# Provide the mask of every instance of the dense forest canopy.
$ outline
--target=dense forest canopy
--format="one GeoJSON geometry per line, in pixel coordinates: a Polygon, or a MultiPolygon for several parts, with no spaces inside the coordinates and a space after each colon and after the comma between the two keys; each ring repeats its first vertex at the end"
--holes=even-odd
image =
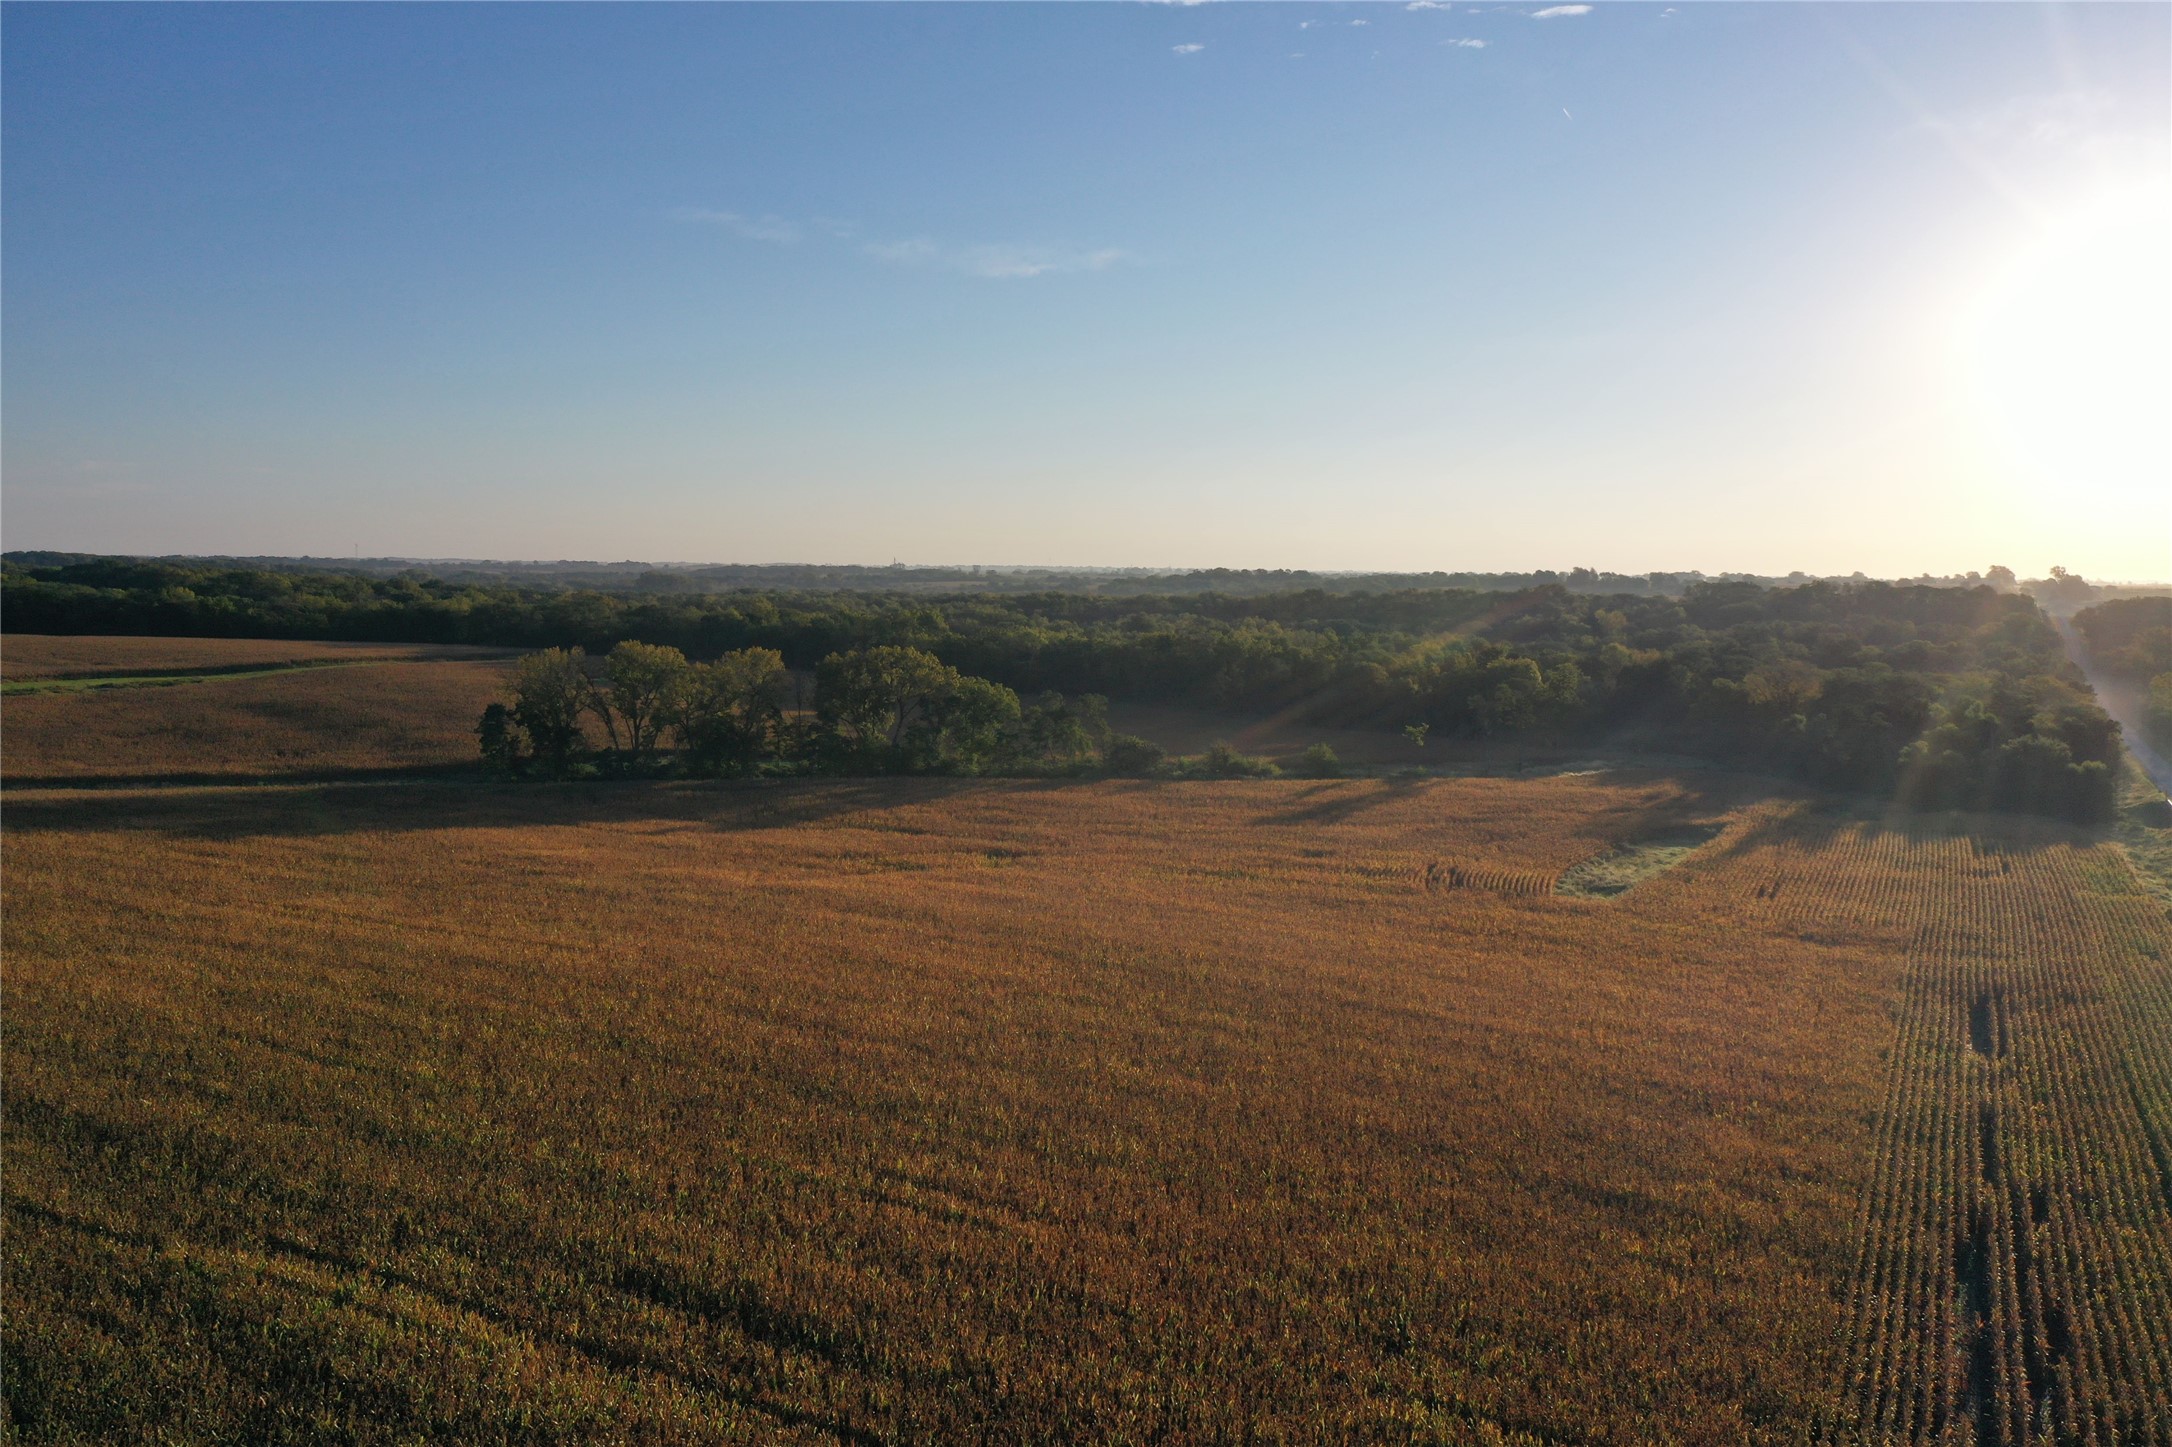
{"type": "Polygon", "coordinates": [[[2158,749],[2172,751],[2172,595],[2121,599],[2103,603],[2076,613],[2073,621],[2086,641],[2092,660],[2107,672],[2142,690],[2142,725],[2158,749]]]}
{"type": "Polygon", "coordinates": [[[415,576],[101,559],[8,567],[0,586],[0,618],[9,631],[271,637],[582,648],[598,656],[628,639],[675,649],[696,662],[770,649],[788,670],[842,672],[838,660],[879,648],[917,649],[957,674],[1031,696],[1051,692],[1293,714],[1324,725],[1426,728],[1434,738],[1526,737],[1664,747],[1786,772],[1829,786],[1886,793],[1923,807],[2015,809],[2089,821],[2110,813],[2119,734],[2064,657],[2055,631],[2030,598],[1992,588],[1870,582],[1769,587],[1746,581],[1694,581],[1679,594],[1579,592],[1557,582],[1512,592],[1430,587],[1343,592],[1326,588],[1126,595],[1060,590],[998,594],[741,589],[713,592],[536,588],[415,576]]]}
{"type": "Polygon", "coordinates": [[[2146,679],[2172,671],[2172,595],[2114,600],[2078,612],[2072,620],[2085,637],[2095,660],[2109,671],[2132,679],[2146,679]]]}

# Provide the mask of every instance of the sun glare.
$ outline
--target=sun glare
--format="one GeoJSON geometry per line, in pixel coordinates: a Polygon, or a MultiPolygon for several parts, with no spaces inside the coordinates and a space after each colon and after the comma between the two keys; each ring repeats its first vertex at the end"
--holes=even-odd
{"type": "Polygon", "coordinates": [[[2172,206],[2162,185],[2105,196],[2053,222],[1999,268],[1980,291],[1962,332],[1963,369],[1987,438],[2021,483],[2053,490],[2066,503],[2111,511],[2160,499],[2172,484],[2172,239],[2172,206]]]}

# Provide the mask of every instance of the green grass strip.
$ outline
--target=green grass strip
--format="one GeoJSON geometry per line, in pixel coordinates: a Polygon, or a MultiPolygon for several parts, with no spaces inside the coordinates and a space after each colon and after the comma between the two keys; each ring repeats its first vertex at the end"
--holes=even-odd
{"type": "Polygon", "coordinates": [[[117,674],[23,680],[0,683],[0,696],[77,692],[136,687],[162,687],[253,678],[317,669],[351,667],[411,661],[396,658],[307,660],[259,667],[211,669],[157,674],[117,674]]]}

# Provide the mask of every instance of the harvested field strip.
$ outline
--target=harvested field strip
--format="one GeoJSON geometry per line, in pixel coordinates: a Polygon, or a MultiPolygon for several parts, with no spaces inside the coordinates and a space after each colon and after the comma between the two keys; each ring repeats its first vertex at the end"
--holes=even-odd
{"type": "Polygon", "coordinates": [[[521,650],[469,645],[326,642],[268,639],[12,634],[0,635],[0,677],[10,682],[116,673],[148,674],[201,672],[225,668],[269,667],[320,661],[479,661],[510,657],[521,650]]]}
{"type": "Polygon", "coordinates": [[[1849,1368],[1840,1410],[1821,1436],[1826,1442],[2131,1443],[2172,1441],[2172,1207],[2163,1152],[2172,1105],[2166,1074],[2172,1013],[2172,934],[2163,914],[2111,853],[2039,836],[2001,848],[1962,838],[1912,840],[1890,831],[1834,830],[1803,872],[1762,894],[1791,923],[1905,935],[1909,964],[1872,1179],[1864,1199],[1862,1253],[1852,1288],[1849,1368]]]}
{"type": "Polygon", "coordinates": [[[306,669],[336,668],[383,664],[391,660],[373,659],[310,659],[270,665],[227,666],[177,672],[136,673],[116,671],[85,675],[61,675],[17,682],[0,683],[0,695],[8,696],[124,688],[160,687],[261,677],[306,669]]]}

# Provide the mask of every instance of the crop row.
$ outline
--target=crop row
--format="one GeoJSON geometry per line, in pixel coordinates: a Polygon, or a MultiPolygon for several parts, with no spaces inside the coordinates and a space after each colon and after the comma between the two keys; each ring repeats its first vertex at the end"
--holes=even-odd
{"type": "Polygon", "coordinates": [[[1417,876],[1420,886],[1430,892],[1458,889],[1480,889],[1511,896],[1531,896],[1548,894],[1553,890],[1557,876],[1549,873],[1493,865],[1434,859],[1428,862],[1417,876]]]}
{"type": "Polygon", "coordinates": [[[1891,832],[1837,831],[1764,894],[1778,917],[1798,926],[1904,936],[1909,962],[1872,1177],[1865,1196],[1844,1399],[1823,1437],[1831,1442],[2111,1444],[2172,1441],[2172,1178],[2163,1144],[2172,1105],[2166,1074],[2168,932],[2163,916],[2108,854],[2038,837],[1995,847],[1965,838],[1912,840],[1891,832]]]}

